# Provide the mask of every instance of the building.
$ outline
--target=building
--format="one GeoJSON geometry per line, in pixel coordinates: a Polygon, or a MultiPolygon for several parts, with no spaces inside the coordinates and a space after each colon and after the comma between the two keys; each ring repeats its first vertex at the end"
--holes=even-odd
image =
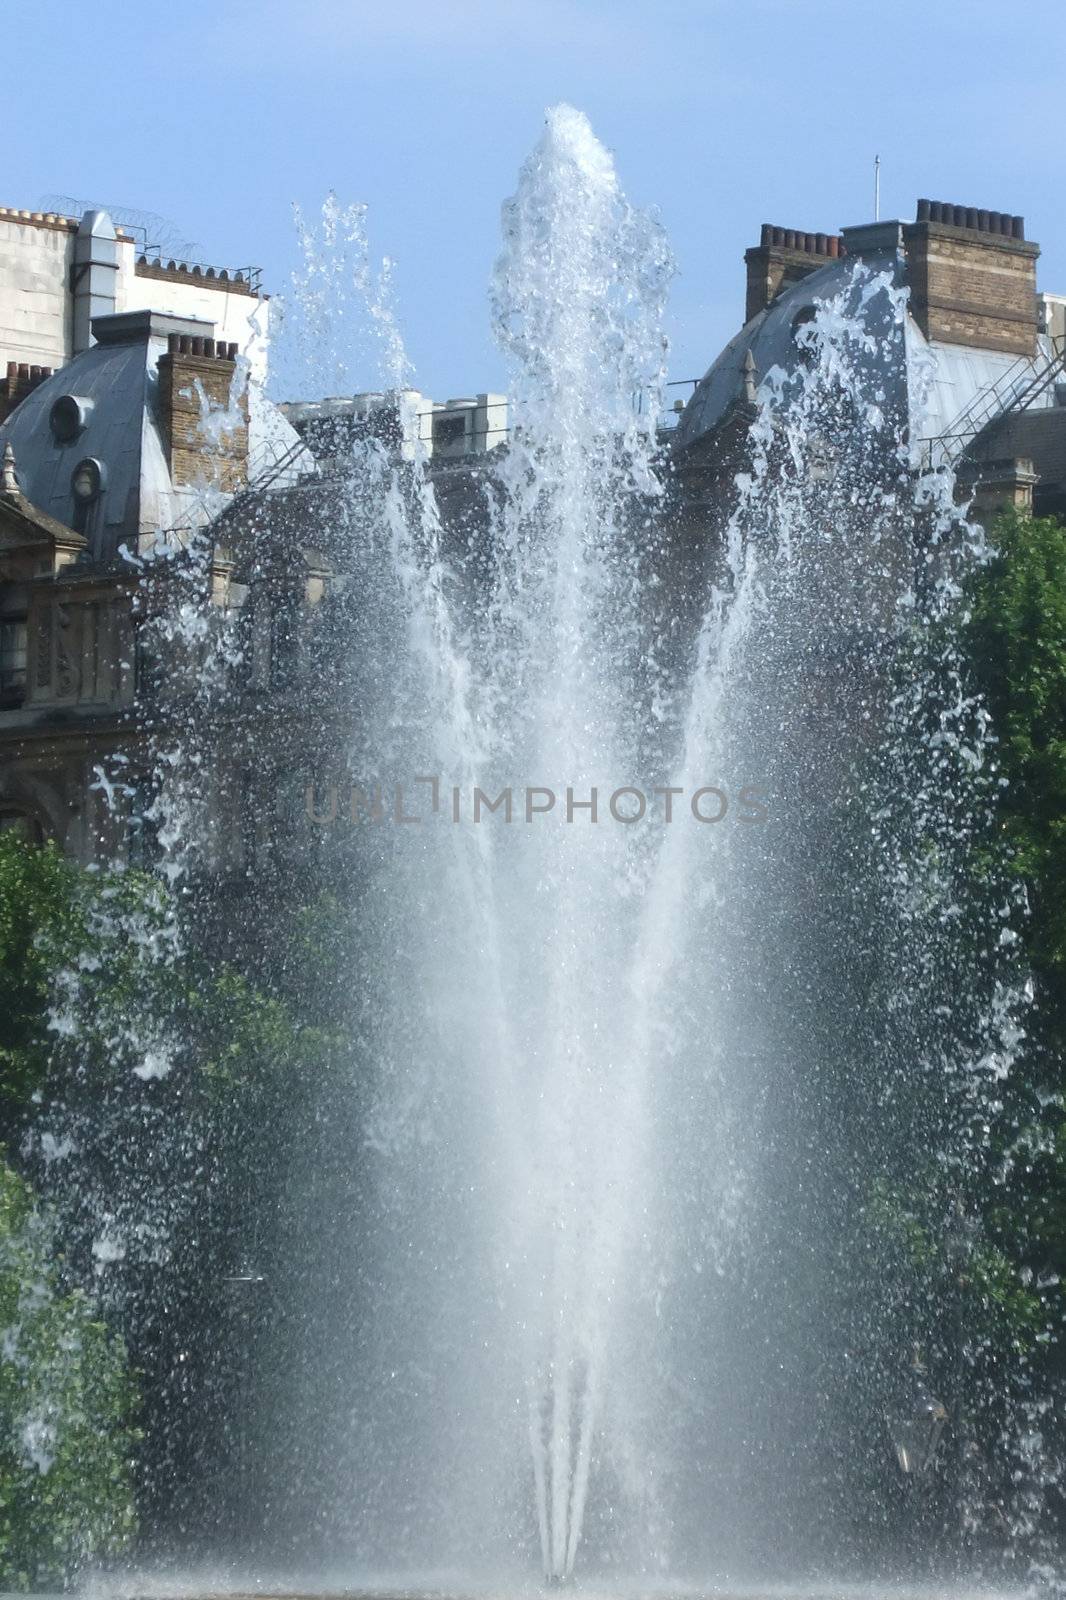
{"type": "Polygon", "coordinates": [[[1066,300],[1038,292],[1035,270],[1040,248],[1026,238],[1023,218],[921,199],[914,222],[888,221],[845,228],[840,235],[815,234],[764,224],[759,244],[746,251],[746,320],[742,329],[708,369],[685,408],[674,435],[675,459],[692,492],[706,497],[713,483],[725,490],[735,469],[759,380],[776,365],[788,369],[803,358],[796,337],[820,304],[837,294],[856,260],[889,274],[895,286],[908,290],[902,360],[890,376],[895,392],[890,396],[930,465],[951,464],[984,511],[1009,503],[1042,513],[1066,507],[1066,300]],[[936,361],[931,393],[924,394],[925,357],[936,361]]]}
{"type": "Polygon", "coordinates": [[[72,217],[0,209],[0,393],[0,826],[16,826],[35,838],[54,837],[81,860],[110,859],[144,849],[141,817],[158,719],[158,622],[168,580],[177,576],[183,547],[210,525],[214,549],[198,599],[206,608],[241,609],[250,645],[249,691],[281,693],[285,648],[303,638],[302,612],[320,602],[332,568],[309,542],[310,504],[328,508],[339,457],[368,434],[408,461],[415,453],[452,472],[502,446],[507,430],[506,398],[491,393],[439,403],[414,391],[272,405],[263,395],[270,308],[256,268],[227,269],[154,257],[100,210],[72,217]],[[285,603],[263,603],[262,571],[285,603]]]}
{"type": "Polygon", "coordinates": [[[161,544],[180,543],[212,520],[261,464],[301,448],[295,431],[261,393],[269,310],[255,272],[153,260],[99,210],[77,219],[0,209],[0,365],[7,374],[0,400],[0,826],[17,825],[34,837],[52,836],[83,860],[123,851],[122,826],[95,786],[112,756],[135,752],[144,735],[138,707],[143,564],[161,544]]]}
{"type": "Polygon", "coordinates": [[[97,316],[151,310],[211,324],[216,341],[235,344],[251,363],[255,376],[262,379],[268,330],[269,303],[261,293],[258,268],[221,268],[163,258],[122,228],[115,228],[105,211],[89,210],[80,218],[0,207],[0,375],[0,422],[41,379],[92,345],[91,322],[97,316]]]}
{"type": "MultiPolygon", "coordinates": [[[[308,683],[337,684],[336,660],[320,655],[330,606],[343,610],[344,543],[350,524],[347,469],[355,444],[372,439],[393,462],[424,461],[447,530],[461,529],[469,552],[509,431],[507,397],[489,393],[437,403],[413,390],[271,404],[262,393],[269,311],[255,272],[156,260],[99,211],[74,219],[0,210],[0,355],[8,364],[0,408],[0,824],[56,840],[82,860],[134,857],[145,848],[143,795],[162,712],[159,671],[178,681],[180,668],[158,661],[158,614],[187,545],[206,534],[209,554],[194,600],[205,616],[236,613],[245,650],[209,752],[220,871],[243,870],[269,855],[286,819],[246,803],[251,789],[277,796],[300,788],[293,775],[328,755],[337,732],[324,696],[308,716],[308,683]],[[115,799],[116,762],[129,776],[115,799]]],[[[928,465],[948,460],[979,507],[1066,511],[1066,299],[1037,291],[1037,249],[1018,217],[921,200],[914,222],[888,221],[814,234],[767,226],[746,256],[746,320],[662,434],[678,580],[697,598],[744,459],[761,377],[806,359],[798,333],[861,260],[909,292],[901,351],[887,377],[889,398],[928,465]],[[930,394],[921,402],[915,375],[931,355],[937,368],[930,394]]]]}

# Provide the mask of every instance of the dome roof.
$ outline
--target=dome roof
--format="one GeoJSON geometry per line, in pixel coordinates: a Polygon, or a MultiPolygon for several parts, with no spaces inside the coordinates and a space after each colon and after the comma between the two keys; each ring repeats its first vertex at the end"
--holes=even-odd
{"type": "MultiPolygon", "coordinates": [[[[0,427],[0,454],[7,442],[13,446],[20,492],[45,514],[70,527],[76,518],[74,479],[79,464],[97,463],[100,486],[100,514],[93,520],[89,558],[94,561],[113,561],[124,544],[134,552],[140,535],[206,519],[209,512],[197,487],[173,483],[160,417],[158,364],[171,334],[210,335],[214,325],[196,319],[149,311],[136,311],[95,318],[92,325],[97,342],[35,387],[0,427]]],[[[253,383],[249,395],[249,463],[265,455],[275,457],[299,444],[299,434],[253,383]]]]}
{"type": "MultiPolygon", "coordinates": [[[[795,330],[810,318],[816,306],[832,298],[844,288],[854,267],[852,258],[834,258],[781,293],[769,306],[751,319],[729,343],[701,379],[685,409],[675,435],[675,448],[685,450],[706,434],[714,432],[735,404],[744,400],[748,373],[759,383],[776,367],[788,370],[796,361],[795,330]]],[[[893,259],[890,255],[877,265],[891,266],[893,259]]]]}
{"type": "Polygon", "coordinates": [[[90,557],[96,561],[113,559],[123,542],[136,549],[138,533],[146,526],[172,526],[185,497],[174,491],[156,419],[156,366],[170,332],[204,332],[204,326],[186,319],[146,313],[95,319],[98,342],[39,384],[16,408],[0,429],[0,450],[6,442],[14,448],[20,490],[28,500],[55,519],[72,527],[75,517],[74,472],[87,459],[99,462],[103,477],[100,514],[94,526],[90,557]]]}
{"type": "MultiPolygon", "coordinates": [[[[882,224],[873,247],[835,258],[786,289],[770,306],[751,319],[732,339],[699,382],[673,435],[675,450],[683,451],[715,431],[738,402],[744,401],[751,378],[760,384],[774,368],[791,369],[797,360],[796,328],[811,317],[815,307],[833,298],[845,287],[857,261],[878,271],[889,271],[895,287],[906,285],[906,259],[901,248],[881,243],[894,225],[882,224]]],[[[1050,342],[1041,335],[1037,355],[1030,361],[1015,354],[926,340],[909,310],[904,319],[903,358],[894,372],[881,368],[877,376],[882,386],[888,375],[900,384],[899,398],[905,402],[914,439],[933,439],[945,436],[981,394],[1006,394],[1048,361],[1050,342]]],[[[1039,403],[1051,404],[1050,395],[1039,403]]]]}

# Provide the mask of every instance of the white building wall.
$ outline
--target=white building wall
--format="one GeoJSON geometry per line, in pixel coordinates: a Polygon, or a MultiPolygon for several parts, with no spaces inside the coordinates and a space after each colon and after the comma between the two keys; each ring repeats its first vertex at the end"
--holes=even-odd
{"type": "Polygon", "coordinates": [[[269,309],[269,301],[252,294],[228,289],[218,280],[199,280],[183,274],[182,280],[138,275],[135,270],[135,251],[132,243],[120,250],[118,309],[122,311],[151,310],[200,319],[214,324],[214,338],[227,343],[237,343],[240,353],[250,361],[252,376],[261,382],[265,378],[269,309]]]}
{"type": "Polygon", "coordinates": [[[0,208],[0,374],[9,362],[58,367],[71,357],[73,336],[73,301],[69,286],[76,225],[70,219],[30,214],[0,208]]]}
{"type": "MultiPolygon", "coordinates": [[[[60,367],[73,357],[73,300],[71,276],[78,219],[0,208],[0,377],[9,363],[60,367]]],[[[197,280],[190,275],[170,278],[137,274],[135,240],[120,237],[119,264],[115,310],[121,312],[147,309],[198,318],[214,325],[214,338],[237,345],[250,362],[253,376],[260,380],[265,376],[269,302],[257,295],[237,292],[218,280],[197,280]]]]}

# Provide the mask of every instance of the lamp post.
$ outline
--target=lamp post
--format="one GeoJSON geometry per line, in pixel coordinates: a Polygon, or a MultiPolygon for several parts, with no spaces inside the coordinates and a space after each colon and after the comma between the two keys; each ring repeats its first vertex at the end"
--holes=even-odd
{"type": "Polygon", "coordinates": [[[909,1479],[921,1478],[932,1465],[948,1416],[946,1406],[930,1392],[920,1350],[916,1345],[906,1379],[896,1402],[885,1413],[886,1426],[901,1472],[909,1479]]]}
{"type": "Polygon", "coordinates": [[[967,1215],[961,1199],[955,1197],[945,1233],[944,1255],[948,1279],[952,1372],[950,1402],[954,1441],[952,1456],[952,1493],[959,1555],[961,1559],[965,1534],[964,1493],[967,1446],[965,1423],[965,1299],[970,1263],[976,1242],[979,1225],[975,1219],[967,1215]]]}
{"type": "Polygon", "coordinates": [[[248,1545],[251,1533],[251,1503],[249,1413],[251,1388],[253,1314],[265,1277],[245,1264],[238,1272],[222,1280],[234,1326],[235,1342],[238,1346],[238,1367],[236,1389],[237,1422],[236,1431],[237,1458],[236,1465],[236,1491],[233,1504],[233,1531],[236,1544],[248,1545]]]}

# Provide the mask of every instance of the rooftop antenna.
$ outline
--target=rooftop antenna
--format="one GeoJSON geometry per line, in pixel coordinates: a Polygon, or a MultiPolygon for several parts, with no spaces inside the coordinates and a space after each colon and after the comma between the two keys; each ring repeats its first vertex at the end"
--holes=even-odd
{"type": "Polygon", "coordinates": [[[880,221],[880,171],[881,163],[879,154],[876,153],[874,163],[874,221],[880,221]]]}

